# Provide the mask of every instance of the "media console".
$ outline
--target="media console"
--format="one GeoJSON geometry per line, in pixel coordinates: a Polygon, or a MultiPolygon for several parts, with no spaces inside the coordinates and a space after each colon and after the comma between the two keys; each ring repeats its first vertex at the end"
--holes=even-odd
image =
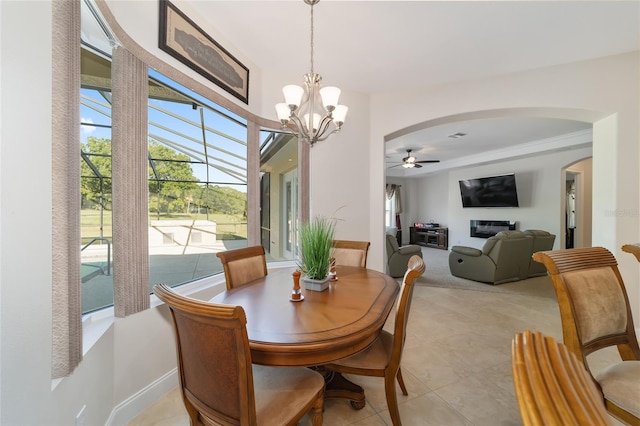
{"type": "Polygon", "coordinates": [[[414,227],[410,227],[410,244],[416,244],[439,249],[448,250],[448,228],[432,227],[422,228],[414,227]]]}

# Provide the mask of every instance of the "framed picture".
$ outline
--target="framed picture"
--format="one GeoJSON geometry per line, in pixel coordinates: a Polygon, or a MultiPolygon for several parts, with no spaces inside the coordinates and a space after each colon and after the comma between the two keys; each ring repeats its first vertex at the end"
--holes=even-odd
{"type": "Polygon", "coordinates": [[[249,69],[241,63],[168,0],[160,0],[159,39],[159,48],[244,102],[248,104],[249,69]]]}

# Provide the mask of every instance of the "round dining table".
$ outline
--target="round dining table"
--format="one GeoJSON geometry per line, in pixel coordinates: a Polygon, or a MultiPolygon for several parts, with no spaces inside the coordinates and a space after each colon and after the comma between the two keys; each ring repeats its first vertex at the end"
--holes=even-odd
{"type": "Polygon", "coordinates": [[[399,290],[399,283],[388,275],[369,269],[346,266],[336,266],[337,281],[333,281],[325,291],[306,290],[302,280],[300,284],[304,298],[301,302],[291,300],[295,267],[270,269],[266,276],[242,286],[222,292],[209,301],[213,303],[243,306],[247,320],[247,331],[253,363],[272,366],[318,366],[355,354],[370,345],[378,336],[393,306],[399,290]]]}

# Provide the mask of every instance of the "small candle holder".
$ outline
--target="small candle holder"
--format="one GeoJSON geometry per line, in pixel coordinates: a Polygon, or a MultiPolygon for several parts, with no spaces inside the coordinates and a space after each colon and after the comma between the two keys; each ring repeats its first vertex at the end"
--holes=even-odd
{"type": "Polygon", "coordinates": [[[301,273],[298,269],[292,273],[293,283],[293,288],[291,294],[290,301],[295,302],[299,302],[303,300],[304,300],[304,295],[302,295],[300,285],[300,279],[301,273]]]}
{"type": "Polygon", "coordinates": [[[336,261],[334,257],[330,258],[330,268],[329,273],[330,281],[333,282],[337,281],[338,279],[335,267],[336,261]]]}

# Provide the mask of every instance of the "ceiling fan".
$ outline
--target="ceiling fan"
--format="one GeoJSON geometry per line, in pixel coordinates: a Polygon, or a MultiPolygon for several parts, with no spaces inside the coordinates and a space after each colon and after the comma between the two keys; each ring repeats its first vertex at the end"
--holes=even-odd
{"type": "Polygon", "coordinates": [[[424,164],[425,163],[437,163],[441,160],[425,160],[417,161],[416,157],[411,154],[412,149],[407,149],[407,156],[402,159],[402,163],[390,167],[394,167],[401,166],[405,168],[420,168],[422,167],[420,163],[424,164]]]}

